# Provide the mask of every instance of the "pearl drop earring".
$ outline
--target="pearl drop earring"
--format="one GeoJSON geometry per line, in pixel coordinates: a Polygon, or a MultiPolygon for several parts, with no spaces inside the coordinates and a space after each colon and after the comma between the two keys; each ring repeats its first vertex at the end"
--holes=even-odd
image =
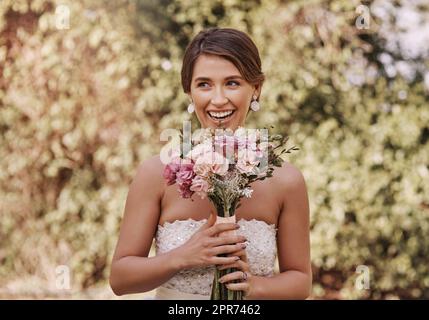
{"type": "Polygon", "coordinates": [[[254,111],[256,112],[257,111],[260,109],[260,105],[258,101],[257,100],[256,101],[257,97],[256,95],[253,95],[253,101],[251,103],[250,108],[254,111]]]}
{"type": "Polygon", "coordinates": [[[195,110],[195,106],[193,102],[191,102],[188,106],[187,110],[188,112],[188,113],[192,114],[195,110]]]}

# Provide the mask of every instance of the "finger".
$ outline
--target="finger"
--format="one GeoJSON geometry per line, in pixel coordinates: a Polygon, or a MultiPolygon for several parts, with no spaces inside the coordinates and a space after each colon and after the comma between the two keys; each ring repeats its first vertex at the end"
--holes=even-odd
{"type": "Polygon", "coordinates": [[[222,265],[217,267],[218,270],[222,270],[226,269],[233,268],[239,269],[243,271],[249,271],[249,265],[245,262],[241,260],[237,260],[236,262],[226,265],[222,265]]]}
{"type": "MultiPolygon", "coordinates": [[[[216,224],[229,223],[236,223],[236,218],[235,216],[223,217],[217,216],[216,224]]],[[[236,229],[232,229],[234,230],[230,230],[219,232],[217,236],[221,236],[236,235],[236,229]]]]}
{"type": "Polygon", "coordinates": [[[247,258],[246,250],[244,249],[239,249],[241,250],[228,254],[229,257],[229,255],[240,256],[241,258],[244,257],[242,258],[247,258]]]}
{"type": "Polygon", "coordinates": [[[247,263],[248,263],[248,261],[246,249],[243,249],[239,250],[239,251],[228,254],[228,256],[230,255],[239,256],[241,260],[247,263]]]}
{"type": "Polygon", "coordinates": [[[211,258],[210,263],[215,265],[219,265],[230,264],[239,260],[241,258],[237,257],[219,257],[215,256],[211,258]]]}
{"type": "Polygon", "coordinates": [[[206,230],[215,225],[217,217],[216,213],[212,210],[210,211],[210,215],[207,222],[201,226],[202,227],[198,230],[201,231],[206,230]]]}
{"type": "MultiPolygon", "coordinates": [[[[242,291],[247,292],[250,290],[250,286],[248,282],[240,282],[238,283],[230,283],[226,284],[226,286],[229,290],[236,291],[242,291]]],[[[245,296],[247,295],[246,293],[245,296]]]]}
{"type": "MultiPolygon", "coordinates": [[[[230,282],[236,280],[240,281],[244,281],[243,276],[243,272],[241,271],[236,271],[225,275],[219,279],[220,284],[221,283],[225,283],[230,282]]],[[[247,274],[249,274],[248,272],[247,274]]]]}
{"type": "Polygon", "coordinates": [[[212,238],[213,240],[212,239],[213,246],[217,246],[221,245],[230,244],[243,243],[247,240],[244,236],[238,235],[230,235],[228,236],[223,236],[212,238]]]}
{"type": "Polygon", "coordinates": [[[216,246],[212,248],[208,249],[210,250],[210,254],[214,255],[225,254],[231,253],[240,250],[241,247],[242,249],[242,244],[235,244],[231,245],[228,245],[216,246]]]}

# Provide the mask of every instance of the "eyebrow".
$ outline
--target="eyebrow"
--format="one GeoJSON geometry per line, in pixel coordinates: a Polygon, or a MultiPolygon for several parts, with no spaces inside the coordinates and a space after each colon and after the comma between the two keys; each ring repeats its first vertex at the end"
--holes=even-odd
{"type": "MultiPolygon", "coordinates": [[[[194,82],[201,81],[209,81],[212,79],[205,77],[199,77],[195,79],[194,82]]],[[[239,75],[231,75],[233,76],[229,76],[224,79],[225,80],[240,78],[238,79],[244,79],[239,75]]]]}

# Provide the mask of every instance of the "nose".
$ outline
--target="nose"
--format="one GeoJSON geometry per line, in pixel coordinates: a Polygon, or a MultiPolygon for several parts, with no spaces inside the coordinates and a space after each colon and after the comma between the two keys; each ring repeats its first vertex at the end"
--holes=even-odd
{"type": "Polygon", "coordinates": [[[215,91],[214,95],[211,100],[211,104],[217,107],[221,107],[227,103],[228,103],[228,99],[221,88],[219,88],[215,91]]]}

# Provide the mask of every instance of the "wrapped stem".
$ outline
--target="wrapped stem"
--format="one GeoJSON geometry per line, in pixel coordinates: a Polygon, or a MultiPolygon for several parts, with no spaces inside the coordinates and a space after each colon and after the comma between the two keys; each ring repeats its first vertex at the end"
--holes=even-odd
{"type": "MultiPolygon", "coordinates": [[[[216,268],[212,287],[211,300],[243,300],[242,296],[243,292],[239,291],[230,290],[227,288],[225,283],[220,283],[219,279],[225,275],[234,272],[238,270],[237,268],[230,268],[223,270],[219,270],[216,268]]],[[[214,201],[211,199],[217,210],[217,219],[216,223],[236,222],[235,211],[236,205],[235,200],[233,203],[223,202],[219,203],[214,201]]],[[[223,232],[219,235],[231,234],[235,234],[237,232],[234,230],[233,230],[223,232]]],[[[218,256],[224,257],[228,256],[227,254],[222,254],[218,256]]]]}

